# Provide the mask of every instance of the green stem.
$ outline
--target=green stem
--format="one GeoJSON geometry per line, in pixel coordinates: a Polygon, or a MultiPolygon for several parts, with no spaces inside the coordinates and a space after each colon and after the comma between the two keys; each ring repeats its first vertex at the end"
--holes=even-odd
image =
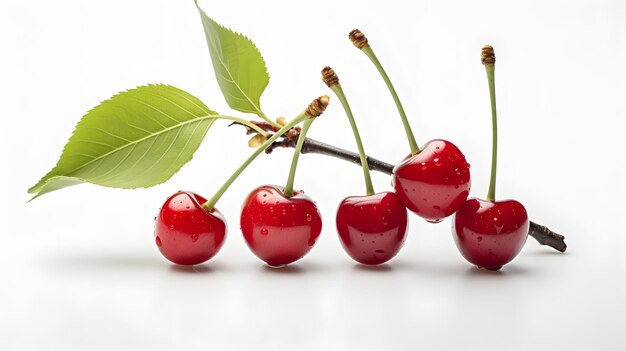
{"type": "Polygon", "coordinates": [[[279,128],[283,127],[282,126],[276,122],[269,119],[263,112],[259,110],[258,112],[258,116],[260,117],[274,127],[279,128]]]}
{"type": "Polygon", "coordinates": [[[255,124],[247,120],[238,117],[223,115],[215,115],[210,117],[219,119],[230,120],[246,126],[254,130],[258,133],[262,135],[267,137],[269,134],[264,130],[255,124]]]}
{"type": "Polygon", "coordinates": [[[296,147],[294,152],[290,170],[286,186],[285,185],[284,193],[287,198],[293,196],[293,190],[294,180],[298,162],[302,147],[304,143],[306,136],[307,132],[315,118],[309,118],[304,121],[302,129],[299,135],[296,147]]]}
{"type": "Polygon", "coordinates": [[[411,150],[411,154],[414,155],[420,152],[420,150],[417,144],[413,134],[409,123],[402,105],[398,96],[386,72],[377,58],[371,47],[368,46],[361,49],[368,57],[372,62],[378,70],[386,84],[393,98],[396,105],[402,121],[411,150]]]}
{"type": "Polygon", "coordinates": [[[269,146],[282,135],[295,126],[309,117],[305,112],[303,112],[275,133],[253,152],[243,163],[227,180],[209,200],[202,205],[208,211],[212,211],[214,206],[227,189],[251,162],[269,146]]]}
{"type": "Polygon", "coordinates": [[[367,196],[375,194],[373,187],[368,164],[367,159],[359,132],[354,118],[350,107],[340,84],[336,83],[331,86],[331,90],[335,93],[341,102],[349,121],[357,144],[365,181],[366,189],[367,196]]]}
{"type": "Polygon", "coordinates": [[[490,182],[487,197],[487,201],[495,201],[496,176],[497,168],[497,117],[496,106],[495,83],[495,65],[485,65],[489,87],[492,118],[492,156],[491,169],[490,182]]]}

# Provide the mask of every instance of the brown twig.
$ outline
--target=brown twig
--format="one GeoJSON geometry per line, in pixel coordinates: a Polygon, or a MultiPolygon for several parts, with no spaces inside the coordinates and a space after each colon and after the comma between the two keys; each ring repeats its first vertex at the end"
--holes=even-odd
{"type": "MultiPolygon", "coordinates": [[[[301,151],[303,154],[310,153],[319,154],[333,157],[353,163],[357,165],[361,165],[359,154],[319,141],[310,138],[306,138],[301,151]]],[[[536,240],[542,245],[549,246],[560,252],[565,252],[567,248],[565,241],[565,237],[552,231],[547,227],[531,221],[528,234],[536,240]]],[[[282,140],[276,142],[265,150],[268,154],[278,147],[295,147],[297,142],[300,129],[294,128],[291,132],[286,133],[282,140]]],[[[394,165],[369,156],[367,156],[367,160],[370,171],[371,170],[391,175],[393,171],[394,165]]]]}
{"type": "Polygon", "coordinates": [[[565,241],[564,242],[565,237],[552,231],[545,226],[536,223],[531,221],[530,223],[529,234],[531,236],[535,239],[542,245],[546,245],[551,247],[561,252],[565,252],[567,248],[565,241]]]}
{"type": "MultiPolygon", "coordinates": [[[[313,153],[330,156],[350,162],[359,165],[361,165],[359,154],[328,144],[310,138],[306,138],[301,152],[304,154],[309,153],[313,153]]],[[[377,171],[387,174],[391,174],[394,167],[394,165],[384,162],[369,156],[367,156],[368,165],[370,170],[377,171]]]]}

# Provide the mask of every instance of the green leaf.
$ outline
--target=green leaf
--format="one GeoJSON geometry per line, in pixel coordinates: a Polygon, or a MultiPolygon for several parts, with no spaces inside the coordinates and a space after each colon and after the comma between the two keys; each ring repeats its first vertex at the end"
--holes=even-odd
{"type": "Polygon", "coordinates": [[[269,76],[263,58],[254,43],[246,37],[224,27],[208,17],[198,5],[196,0],[196,5],[200,13],[217,81],[228,104],[233,109],[246,113],[253,113],[265,117],[260,107],[260,97],[269,82],[269,76]]]}
{"type": "Polygon", "coordinates": [[[149,187],[166,181],[191,159],[218,114],[211,110],[195,97],[177,88],[166,85],[148,85],[117,94],[88,112],[77,125],[73,134],[66,145],[56,166],[28,191],[37,197],[46,193],[85,182],[116,188],[132,188],[149,187]]]}

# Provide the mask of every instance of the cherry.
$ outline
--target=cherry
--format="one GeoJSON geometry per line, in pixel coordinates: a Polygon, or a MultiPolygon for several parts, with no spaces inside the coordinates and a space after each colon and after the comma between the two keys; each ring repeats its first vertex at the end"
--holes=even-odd
{"type": "Polygon", "coordinates": [[[241,214],[241,229],[246,243],[255,255],[272,267],[279,267],[292,263],[301,258],[314,246],[320,234],[322,226],[321,216],[315,203],[301,191],[293,190],[293,196],[287,198],[284,187],[272,185],[264,185],[253,190],[244,201],[241,214]]]}
{"type": "MultiPolygon", "coordinates": [[[[308,130],[315,119],[322,114],[329,102],[329,96],[322,96],[312,102],[305,111],[277,132],[284,132],[290,129],[300,122],[304,122],[297,141],[287,182],[284,188],[273,185],[265,185],[257,188],[251,192],[244,202],[240,219],[241,229],[245,240],[252,252],[271,267],[280,267],[292,263],[301,258],[313,247],[320,234],[322,226],[321,216],[314,202],[301,191],[293,189],[294,182],[298,161],[308,130]]],[[[257,150],[265,150],[275,135],[257,150]]]]}
{"type": "Polygon", "coordinates": [[[337,229],[343,247],[348,254],[356,261],[363,264],[374,265],[381,264],[388,261],[396,255],[404,244],[408,227],[407,222],[407,210],[399,200],[396,194],[392,192],[385,192],[367,196],[346,197],[340,204],[337,213],[336,221],[337,229]]]}
{"type": "Polygon", "coordinates": [[[207,201],[201,196],[191,192],[179,191],[168,198],[161,208],[155,220],[155,240],[159,250],[171,262],[182,265],[193,265],[202,263],[212,258],[222,248],[227,232],[227,227],[225,219],[217,209],[208,211],[200,205],[207,201]]]}
{"type": "Polygon", "coordinates": [[[226,116],[219,117],[231,119],[248,126],[267,139],[262,145],[258,147],[226,181],[209,200],[190,192],[179,191],[166,200],[155,220],[155,241],[160,251],[166,258],[175,263],[185,265],[192,265],[202,263],[213,257],[219,250],[223,244],[228,229],[225,220],[221,214],[214,206],[224,193],[234,181],[253,160],[281,136],[299,123],[321,114],[328,103],[327,96],[322,96],[312,102],[306,110],[270,136],[264,130],[244,120],[226,116]]]}
{"type": "Polygon", "coordinates": [[[527,212],[522,204],[514,200],[509,200],[493,202],[474,198],[469,198],[456,213],[454,219],[453,231],[455,243],[465,259],[481,268],[492,270],[497,270],[517,256],[524,245],[528,236],[529,222],[527,212]]]}
{"type": "Polygon", "coordinates": [[[454,213],[468,196],[470,187],[470,177],[469,166],[460,150],[451,142],[438,139],[430,141],[420,149],[415,139],[403,107],[392,83],[373,50],[368,40],[360,30],[356,29],[350,32],[349,37],[353,44],[365,54],[378,70],[395,102],[411,149],[411,154],[407,157],[394,168],[392,176],[392,184],[400,200],[408,209],[430,222],[436,223],[454,213]]]}
{"type": "Polygon", "coordinates": [[[407,208],[421,217],[431,222],[438,222],[451,215],[461,206],[468,196],[471,184],[469,166],[462,152],[453,144],[445,140],[437,139],[426,143],[416,155],[408,156],[394,168],[392,176],[392,184],[400,200],[407,208]]]}
{"type": "Polygon", "coordinates": [[[335,71],[329,67],[325,67],[322,71],[322,79],[326,84],[337,96],[341,102],[352,129],[359,153],[366,187],[366,196],[354,196],[345,198],[340,204],[337,211],[336,220],[337,230],[343,247],[348,254],[359,263],[372,265],[381,264],[391,259],[399,252],[405,241],[407,230],[407,210],[394,192],[375,193],[373,187],[367,159],[354,117],[335,71]]]}
{"type": "Polygon", "coordinates": [[[487,200],[472,198],[465,201],[454,217],[453,234],[456,245],[463,256],[470,262],[481,268],[492,270],[497,270],[517,256],[525,243],[528,235],[529,223],[528,215],[523,205],[516,200],[495,201],[495,197],[497,162],[497,118],[495,92],[495,55],[491,46],[484,46],[482,52],[482,61],[486,69],[489,86],[492,115],[492,153],[491,174],[487,200]]]}

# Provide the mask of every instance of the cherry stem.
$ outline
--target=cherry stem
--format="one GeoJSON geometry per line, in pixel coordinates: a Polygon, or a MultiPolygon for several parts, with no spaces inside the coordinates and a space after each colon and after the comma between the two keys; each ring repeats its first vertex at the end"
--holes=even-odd
{"type": "Polygon", "coordinates": [[[496,178],[497,168],[497,116],[496,107],[495,84],[495,67],[494,63],[489,65],[485,65],[489,87],[492,118],[492,149],[491,172],[488,193],[486,199],[491,202],[495,201],[496,178]]]}
{"type": "Polygon", "coordinates": [[[227,180],[209,200],[202,205],[205,210],[212,211],[214,206],[224,193],[234,181],[252,161],[277,139],[292,128],[309,117],[305,110],[305,112],[303,112],[280,129],[255,150],[231,176],[227,180]]]}
{"type": "Polygon", "coordinates": [[[340,84],[337,82],[330,87],[331,89],[336,95],[341,102],[350,123],[358,149],[364,177],[366,188],[366,194],[369,196],[375,193],[372,182],[370,173],[369,166],[360,135],[353,115],[350,107],[340,84]]]}
{"type": "Polygon", "coordinates": [[[287,183],[284,190],[284,194],[287,198],[293,196],[293,192],[294,180],[298,162],[299,158],[305,139],[307,132],[314,120],[314,118],[309,118],[304,121],[299,137],[298,135],[298,141],[294,152],[287,183]]]}
{"type": "Polygon", "coordinates": [[[395,89],[388,76],[371,47],[368,45],[361,49],[371,61],[375,66],[381,75],[387,86],[389,91],[393,98],[401,118],[411,150],[411,154],[414,155],[420,152],[420,150],[417,144],[412,131],[405,112],[403,107],[397,94],[395,89]]]}

